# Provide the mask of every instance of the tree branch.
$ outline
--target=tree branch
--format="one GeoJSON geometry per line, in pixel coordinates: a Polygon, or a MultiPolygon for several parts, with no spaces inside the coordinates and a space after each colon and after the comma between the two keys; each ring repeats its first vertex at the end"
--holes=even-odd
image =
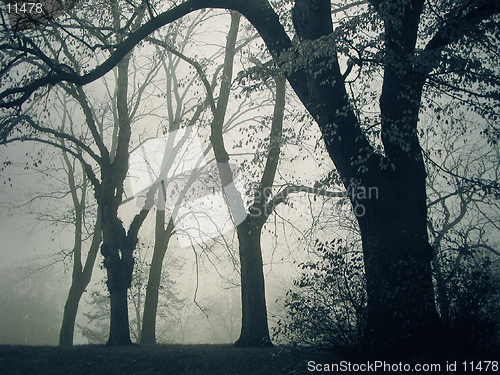
{"type": "Polygon", "coordinates": [[[459,11],[457,16],[453,17],[450,14],[447,18],[451,20],[443,26],[426,45],[425,51],[436,51],[460,39],[469,32],[473,31],[476,29],[480,22],[495,14],[500,13],[500,2],[496,1],[485,1],[482,5],[469,11],[469,12],[462,16],[464,9],[459,11]]]}
{"type": "Polygon", "coordinates": [[[86,162],[82,155],[60,144],[53,141],[32,137],[24,136],[12,138],[6,141],[2,142],[2,144],[6,144],[21,141],[21,142],[28,141],[32,141],[46,144],[60,149],[67,152],[80,161],[86,173],[93,185],[96,190],[96,194],[100,187],[100,183],[93,171],[92,167],[86,162]]]}
{"type": "Polygon", "coordinates": [[[90,157],[95,160],[98,164],[102,164],[102,159],[98,155],[93,152],[91,148],[81,141],[74,136],[69,134],[64,133],[50,128],[40,126],[36,122],[32,120],[30,116],[21,116],[21,119],[27,121],[31,127],[43,133],[51,134],[60,139],[65,139],[71,142],[89,154],[90,157]]]}
{"type": "Polygon", "coordinates": [[[270,49],[271,53],[276,54],[291,46],[291,42],[279,21],[278,17],[272,8],[266,0],[255,0],[251,1],[241,0],[189,0],[151,19],[136,31],[131,33],[126,39],[117,46],[109,46],[116,49],[106,61],[87,74],[81,76],[73,72],[67,72],[61,71],[35,80],[26,86],[7,89],[0,93],[0,108],[11,108],[19,106],[26,102],[35,91],[44,86],[56,84],[63,81],[69,82],[79,85],[84,85],[94,81],[103,76],[114,68],[133,48],[156,30],[194,11],[209,8],[232,9],[244,14],[247,18],[257,29],[270,49]],[[4,101],[11,96],[17,96],[17,98],[4,101]]]}
{"type": "Polygon", "coordinates": [[[271,213],[277,205],[285,201],[288,196],[293,193],[302,192],[319,195],[327,197],[346,197],[348,192],[335,192],[329,191],[322,189],[300,185],[289,184],[277,194],[273,198],[268,204],[268,208],[267,212],[271,213]]]}

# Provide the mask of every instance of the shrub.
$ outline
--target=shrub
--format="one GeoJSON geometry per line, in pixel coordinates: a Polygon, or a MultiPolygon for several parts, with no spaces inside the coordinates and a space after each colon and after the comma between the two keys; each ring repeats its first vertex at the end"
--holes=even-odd
{"type": "Polygon", "coordinates": [[[308,345],[332,347],[338,349],[350,349],[359,347],[366,323],[366,297],[364,267],[362,253],[351,244],[346,245],[340,240],[324,243],[316,242],[319,259],[301,264],[302,274],[294,283],[294,288],[288,292],[285,302],[285,316],[279,320],[274,332],[274,339],[297,345],[308,345]]]}
{"type": "Polygon", "coordinates": [[[492,352],[500,347],[500,279],[498,273],[490,259],[471,255],[467,255],[456,267],[448,278],[446,284],[446,295],[448,307],[441,311],[443,320],[451,333],[453,346],[455,351],[466,353],[479,353],[492,352]]]}

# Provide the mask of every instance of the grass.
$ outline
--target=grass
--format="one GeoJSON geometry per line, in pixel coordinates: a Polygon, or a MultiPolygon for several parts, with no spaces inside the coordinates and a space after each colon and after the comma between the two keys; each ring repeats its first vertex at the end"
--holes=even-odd
{"type": "MultiPolygon", "coordinates": [[[[94,375],[117,374],[123,375],[134,374],[148,375],[152,374],[173,375],[189,374],[212,375],[262,374],[267,375],[292,375],[318,373],[366,374],[375,372],[366,369],[356,373],[357,369],[336,371],[323,367],[314,371],[308,371],[308,362],[313,361],[321,366],[344,363],[361,364],[374,363],[373,359],[369,360],[348,354],[342,355],[334,354],[330,351],[310,348],[295,349],[283,347],[267,348],[236,348],[231,345],[159,345],[155,347],[147,347],[136,345],[124,347],[108,347],[100,345],[88,345],[65,348],[50,346],[20,346],[0,345],[0,375],[21,374],[25,375],[62,374],[67,375],[90,374],[94,375]]],[[[455,356],[453,361],[441,355],[434,355],[430,357],[414,358],[401,362],[411,364],[437,364],[441,366],[440,371],[427,373],[446,373],[446,363],[456,363],[457,369],[454,373],[462,373],[464,358],[457,360],[461,356],[455,356]]],[[[497,360],[498,356],[483,355],[481,359],[475,355],[469,358],[476,365],[490,363],[497,360]]],[[[484,370],[480,373],[499,373],[497,366],[494,372],[484,370]]],[[[387,373],[379,368],[375,373],[387,373]]],[[[396,365],[400,360],[387,362],[396,365]]],[[[400,374],[405,372],[391,370],[391,372],[400,374]]]]}
{"type": "Polygon", "coordinates": [[[160,345],[153,347],[132,346],[115,348],[96,345],[77,346],[70,348],[63,348],[47,346],[20,346],[0,345],[0,374],[4,375],[17,374],[69,374],[73,375],[82,374],[139,374],[143,375],[154,374],[201,374],[205,375],[216,374],[224,375],[247,374],[307,374],[307,361],[313,359],[312,354],[306,352],[283,348],[235,348],[230,345],[160,345]]]}

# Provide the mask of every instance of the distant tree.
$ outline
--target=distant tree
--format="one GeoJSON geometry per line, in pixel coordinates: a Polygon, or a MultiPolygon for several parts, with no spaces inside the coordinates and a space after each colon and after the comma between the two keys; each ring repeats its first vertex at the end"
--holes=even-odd
{"type": "MultiPolygon", "coordinates": [[[[107,85],[110,104],[102,104],[100,108],[92,106],[92,99],[82,88],[74,85],[62,85],[58,88],[75,101],[85,120],[84,129],[68,128],[52,124],[50,120],[50,107],[36,108],[42,113],[37,113],[35,109],[19,113],[7,120],[25,124],[26,133],[14,135],[2,142],[7,143],[19,141],[34,141],[48,144],[62,150],[82,164],[87,179],[92,185],[98,208],[102,233],[101,252],[108,275],[108,285],[111,305],[109,345],[126,345],[130,342],[127,301],[127,290],[131,284],[134,261],[133,254],[139,230],[150,209],[141,209],[131,222],[127,232],[119,216],[118,211],[123,199],[124,188],[123,184],[127,174],[129,150],[132,132],[131,124],[141,116],[138,109],[142,99],[150,93],[144,91],[157,72],[156,67],[161,63],[157,60],[133,93],[135,101],[131,102],[129,96],[129,81],[130,65],[136,62],[130,55],[120,63],[115,72],[115,87],[110,91],[107,85]],[[114,125],[110,128],[106,125],[109,120],[114,125]]],[[[65,65],[67,69],[78,71],[84,70],[79,53],[68,47],[65,43],[61,33],[53,33],[54,40],[61,45],[64,58],[72,67],[65,65]]],[[[101,22],[107,22],[104,18],[109,17],[114,28],[120,28],[122,12],[131,10],[114,3],[102,13],[101,22]]],[[[145,5],[132,11],[134,17],[145,17],[145,5]]],[[[102,42],[107,42],[106,36],[94,30],[89,33],[102,42]]],[[[74,310],[76,298],[72,298],[70,310],[74,310]]],[[[136,27],[138,24],[128,24],[127,27],[136,27]]],[[[83,275],[82,281],[88,277],[83,275]]],[[[63,342],[68,342],[68,336],[63,342]]],[[[82,290],[81,283],[78,289],[82,290]]]]}
{"type": "MultiPolygon", "coordinates": [[[[156,308],[154,319],[158,321],[155,325],[155,340],[156,338],[156,326],[157,324],[161,333],[156,340],[166,342],[172,340],[174,327],[178,322],[177,316],[185,303],[185,299],[179,299],[177,289],[178,285],[174,278],[179,276],[183,266],[179,259],[172,254],[168,254],[163,260],[163,264],[161,276],[158,282],[156,308]]],[[[151,288],[149,279],[146,275],[150,272],[152,261],[147,261],[149,254],[145,249],[141,249],[141,255],[142,259],[136,259],[132,286],[129,291],[129,299],[131,303],[132,318],[130,323],[132,336],[136,343],[143,343],[142,335],[144,331],[145,324],[144,320],[148,318],[144,313],[148,310],[142,305],[145,305],[148,292],[148,287],[151,288]]],[[[158,246],[156,240],[154,247],[158,246]]]]}
{"type": "MultiPolygon", "coordinates": [[[[427,140],[426,157],[430,162],[428,170],[428,208],[429,212],[428,227],[434,254],[432,262],[436,289],[436,302],[439,314],[446,327],[454,332],[452,345],[455,350],[465,353],[492,351],[499,347],[500,325],[500,309],[498,302],[500,295],[500,286],[497,272],[500,265],[500,244],[497,237],[500,211],[498,192],[483,187],[476,182],[488,179],[498,181],[499,166],[498,149],[496,145],[488,146],[488,140],[478,136],[479,131],[467,131],[464,125],[467,121],[466,115],[462,114],[437,128],[433,126],[428,127],[428,134],[423,139],[427,140]]],[[[432,123],[441,122],[434,117],[432,123]]],[[[442,110],[448,109],[444,105],[442,110]]]]}
{"type": "Polygon", "coordinates": [[[87,305],[91,306],[92,310],[81,314],[88,320],[88,324],[76,324],[82,335],[90,344],[105,344],[109,336],[109,323],[110,319],[109,304],[109,297],[100,291],[94,291],[89,294],[91,300],[87,300],[87,305]]]}
{"type": "Polygon", "coordinates": [[[58,345],[58,333],[62,316],[62,307],[64,303],[64,296],[57,287],[62,282],[59,276],[57,280],[54,278],[56,266],[38,269],[35,265],[23,268],[15,267],[3,268],[0,272],[0,318],[2,322],[0,326],[0,343],[12,345],[58,345]]]}
{"type": "MultiPolygon", "coordinates": [[[[166,117],[167,124],[163,132],[172,134],[177,131],[183,126],[193,127],[200,122],[203,112],[208,105],[208,100],[202,100],[194,104],[190,104],[191,98],[188,94],[199,80],[199,73],[204,71],[201,65],[183,54],[192,38],[196,36],[196,28],[206,19],[212,16],[208,13],[198,15],[191,20],[171,25],[172,29],[167,32],[163,39],[151,37],[148,41],[154,45],[159,55],[165,56],[161,63],[166,78],[165,83],[165,98],[166,117]],[[179,74],[178,70],[183,68],[182,62],[195,67],[196,74],[190,74],[186,77],[179,74]]],[[[148,282],[144,304],[144,312],[140,337],[140,344],[155,345],[157,341],[156,334],[156,329],[158,302],[158,292],[161,287],[163,260],[167,251],[170,241],[174,235],[176,226],[182,218],[178,218],[178,208],[166,207],[166,192],[165,187],[170,183],[176,184],[175,180],[167,182],[162,181],[162,188],[158,190],[157,197],[155,225],[155,241],[153,254],[149,271],[148,282]]],[[[185,199],[190,186],[189,182],[179,194],[175,207],[185,199]]],[[[176,139],[176,148],[183,148],[186,141],[176,139]]],[[[162,170],[161,173],[166,173],[177,167],[173,165],[167,170],[162,170]]],[[[172,150],[162,150],[168,154],[172,150]]],[[[216,60],[217,52],[213,58],[216,60]]]]}
{"type": "Polygon", "coordinates": [[[221,292],[214,293],[204,301],[205,311],[212,325],[213,331],[212,335],[216,338],[216,342],[227,343],[233,343],[237,340],[238,336],[241,332],[241,298],[237,288],[234,287],[229,289],[223,288],[221,292]]]}
{"type": "Polygon", "coordinates": [[[72,253],[73,257],[72,272],[72,281],[64,309],[59,341],[59,346],[72,346],[77,312],[80,300],[84,292],[90,281],[102,237],[99,212],[97,215],[93,229],[93,234],[85,262],[82,261],[82,247],[84,240],[82,236],[84,227],[85,213],[89,211],[86,200],[88,182],[85,177],[81,189],[81,194],[79,198],[75,181],[75,170],[73,165],[64,151],[63,152],[67,170],[67,175],[72,199],[75,211],[75,220],[74,245],[72,253]]]}
{"type": "MultiPolygon", "coordinates": [[[[59,346],[71,346],[73,342],[74,328],[80,299],[90,281],[101,240],[100,221],[95,212],[95,204],[89,191],[92,187],[83,170],[80,162],[65,151],[56,151],[50,146],[39,144],[33,146],[38,152],[27,153],[27,159],[33,161],[21,166],[20,160],[6,162],[9,169],[1,172],[6,177],[17,168],[40,177],[13,193],[13,199],[4,199],[10,215],[28,215],[34,217],[33,231],[28,234],[52,233],[50,261],[64,263],[72,268],[71,284],[64,310],[60,334],[59,346]],[[57,246],[53,238],[57,236],[64,237],[69,231],[73,231],[73,242],[68,246],[67,238],[57,246]]],[[[62,105],[56,109],[61,116],[60,120],[70,135],[75,124],[69,113],[72,110],[64,106],[72,100],[58,98],[62,105]]],[[[66,143],[61,139],[59,144],[63,149],[66,143]]]]}

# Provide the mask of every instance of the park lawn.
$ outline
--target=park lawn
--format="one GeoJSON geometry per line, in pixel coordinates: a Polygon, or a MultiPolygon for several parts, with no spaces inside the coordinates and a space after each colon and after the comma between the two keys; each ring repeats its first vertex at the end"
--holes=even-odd
{"type": "Polygon", "coordinates": [[[205,375],[216,374],[303,374],[307,373],[307,362],[316,358],[310,351],[303,351],[281,348],[235,348],[230,345],[159,345],[155,347],[145,347],[137,345],[115,348],[97,345],[87,345],[64,348],[49,346],[20,346],[0,345],[0,375],[19,374],[72,374],[139,374],[143,375],[154,374],[201,374],[205,375]]]}

